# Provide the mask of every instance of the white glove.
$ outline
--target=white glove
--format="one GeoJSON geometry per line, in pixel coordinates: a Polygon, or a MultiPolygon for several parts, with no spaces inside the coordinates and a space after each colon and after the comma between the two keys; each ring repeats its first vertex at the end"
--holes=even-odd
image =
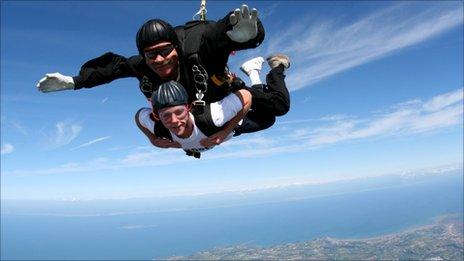
{"type": "Polygon", "coordinates": [[[36,85],[39,91],[46,93],[50,92],[66,90],[74,89],[74,81],[72,77],[63,75],[57,72],[58,73],[50,73],[45,75],[36,85]]]}
{"type": "Polygon", "coordinates": [[[241,9],[236,9],[233,14],[231,14],[229,18],[230,22],[233,26],[232,30],[226,32],[226,33],[230,39],[236,42],[242,43],[252,39],[256,37],[258,32],[257,21],[258,12],[254,7],[250,14],[248,6],[244,4],[241,9]]]}

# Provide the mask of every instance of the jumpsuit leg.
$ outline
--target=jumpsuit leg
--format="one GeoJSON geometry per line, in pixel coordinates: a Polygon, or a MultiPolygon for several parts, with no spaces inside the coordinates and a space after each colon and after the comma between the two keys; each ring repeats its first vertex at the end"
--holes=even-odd
{"type": "Polygon", "coordinates": [[[237,136],[243,133],[250,133],[260,131],[268,128],[272,126],[275,122],[275,117],[276,116],[263,114],[253,110],[250,110],[247,114],[243,120],[242,124],[237,126],[234,130],[235,131],[234,136],[237,136]]]}
{"type": "Polygon", "coordinates": [[[287,88],[285,83],[284,66],[280,65],[273,69],[267,74],[266,79],[267,87],[264,91],[268,100],[268,104],[272,105],[273,109],[270,111],[276,116],[280,116],[284,115],[289,111],[290,107],[290,96],[287,88]]]}
{"type": "Polygon", "coordinates": [[[246,88],[252,93],[252,104],[251,109],[247,114],[243,121],[243,123],[235,129],[235,136],[239,135],[242,133],[250,133],[266,129],[272,126],[275,122],[275,117],[284,115],[290,110],[290,96],[284,80],[285,78],[283,65],[279,65],[279,66],[271,70],[266,77],[267,86],[254,86],[250,88],[246,88]]]}

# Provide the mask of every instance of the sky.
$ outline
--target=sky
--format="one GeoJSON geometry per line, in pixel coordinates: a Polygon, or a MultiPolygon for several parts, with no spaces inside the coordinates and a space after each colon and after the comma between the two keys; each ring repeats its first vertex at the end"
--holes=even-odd
{"type": "MultiPolygon", "coordinates": [[[[137,109],[149,106],[138,88],[138,80],[126,78],[95,88],[44,94],[37,91],[36,84],[46,73],[57,72],[71,76],[76,75],[83,63],[108,51],[127,56],[136,55],[135,35],[140,25],[150,18],[162,18],[176,26],[189,21],[198,10],[200,1],[1,1],[1,198],[9,199],[91,200],[202,194],[225,191],[251,190],[392,174],[439,173],[463,168],[463,4],[459,1],[422,2],[338,1],[258,1],[245,3],[257,9],[266,31],[265,41],[259,48],[239,52],[228,60],[230,69],[249,83],[249,79],[239,70],[241,63],[253,57],[281,53],[287,54],[292,60],[286,81],[291,94],[291,111],[286,115],[278,118],[276,124],[268,130],[239,136],[203,154],[200,160],[185,156],[182,150],[154,148],[136,127],[134,117],[137,109]]],[[[234,1],[207,1],[207,19],[218,20],[245,2],[234,1]]],[[[262,80],[269,69],[266,65],[261,73],[262,80]]]]}

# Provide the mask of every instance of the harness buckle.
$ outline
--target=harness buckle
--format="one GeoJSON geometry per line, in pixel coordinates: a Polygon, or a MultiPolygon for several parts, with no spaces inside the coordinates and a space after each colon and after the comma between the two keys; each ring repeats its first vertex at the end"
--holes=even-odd
{"type": "Polygon", "coordinates": [[[196,106],[200,106],[204,107],[206,104],[206,102],[202,100],[195,100],[194,102],[193,100],[193,105],[196,106]]]}

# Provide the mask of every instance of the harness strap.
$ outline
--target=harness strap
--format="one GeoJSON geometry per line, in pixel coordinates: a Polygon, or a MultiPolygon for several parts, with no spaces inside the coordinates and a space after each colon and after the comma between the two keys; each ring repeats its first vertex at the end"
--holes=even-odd
{"type": "Polygon", "coordinates": [[[187,150],[183,150],[185,151],[187,156],[192,156],[198,159],[201,157],[201,153],[199,152],[187,150]]]}
{"type": "Polygon", "coordinates": [[[195,119],[195,123],[199,130],[209,137],[222,129],[222,127],[217,127],[214,123],[212,117],[211,110],[211,106],[210,105],[206,106],[205,106],[203,111],[202,111],[195,107],[192,110],[192,114],[194,115],[195,119]]]}

